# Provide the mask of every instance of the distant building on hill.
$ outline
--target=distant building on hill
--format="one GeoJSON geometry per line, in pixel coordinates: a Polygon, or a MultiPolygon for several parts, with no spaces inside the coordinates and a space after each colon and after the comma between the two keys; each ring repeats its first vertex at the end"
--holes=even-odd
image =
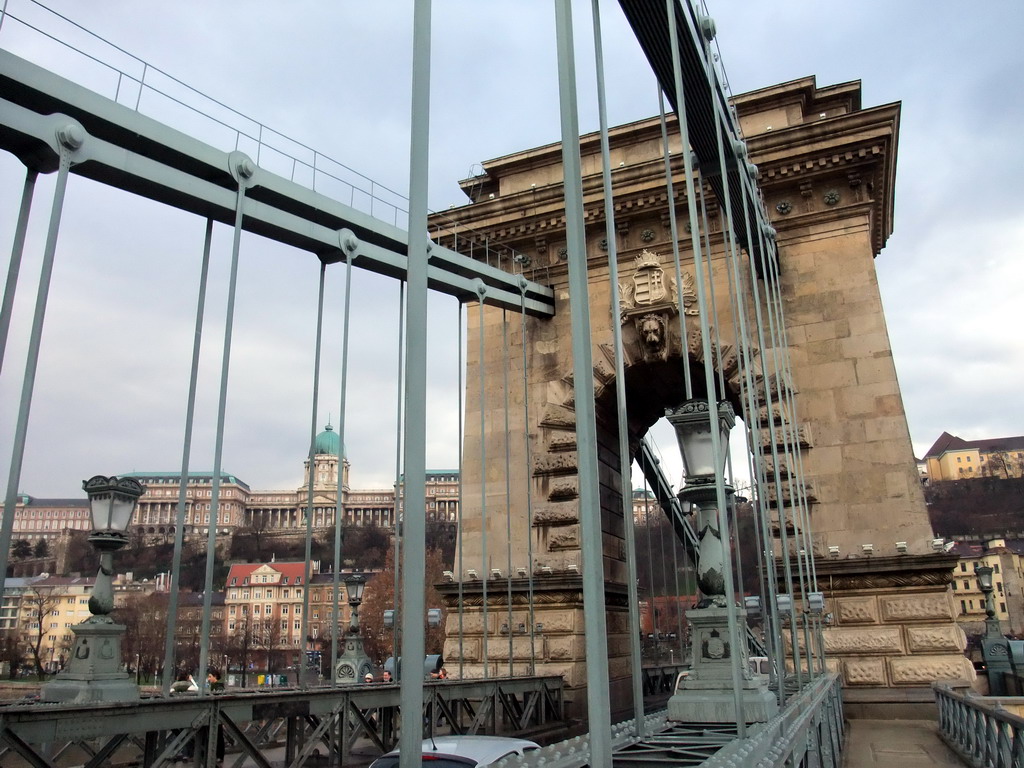
{"type": "Polygon", "coordinates": [[[937,482],[984,477],[1011,478],[1024,476],[1024,436],[996,438],[968,441],[944,431],[924,457],[927,477],[930,482],[937,482]]]}
{"type": "MultiPolygon", "coordinates": [[[[301,534],[305,532],[311,475],[313,484],[312,521],[314,530],[324,530],[334,525],[341,493],[342,525],[394,528],[396,516],[395,487],[354,491],[349,484],[350,465],[337,432],[328,424],[315,438],[312,466],[308,455],[304,460],[304,480],[294,488],[255,491],[245,481],[227,472],[221,473],[217,504],[213,498],[214,475],[209,471],[189,472],[185,492],[184,535],[206,537],[211,525],[219,537],[227,538],[240,529],[301,534]]],[[[65,531],[91,530],[88,501],[83,494],[79,499],[46,499],[20,494],[15,512],[13,539],[24,539],[34,544],[42,539],[54,544],[65,531]]],[[[174,537],[181,486],[181,472],[124,472],[121,476],[134,478],[146,487],[129,531],[144,541],[170,541],[174,537]]],[[[459,519],[460,479],[458,470],[427,470],[425,494],[426,521],[454,523],[459,519]]],[[[402,510],[404,478],[399,487],[398,510],[402,510]]],[[[0,504],[0,518],[5,512],[0,504]]]]}

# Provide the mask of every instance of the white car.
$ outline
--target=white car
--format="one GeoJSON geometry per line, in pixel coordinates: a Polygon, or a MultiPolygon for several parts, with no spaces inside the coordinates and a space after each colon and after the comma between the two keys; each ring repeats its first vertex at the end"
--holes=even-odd
{"type": "MultiPolygon", "coordinates": [[[[487,736],[448,735],[425,739],[422,743],[423,765],[432,768],[476,768],[480,766],[487,766],[505,757],[512,755],[522,755],[541,748],[535,742],[519,738],[487,736]]],[[[379,758],[371,764],[369,768],[396,768],[399,764],[399,750],[395,749],[379,758]]]]}

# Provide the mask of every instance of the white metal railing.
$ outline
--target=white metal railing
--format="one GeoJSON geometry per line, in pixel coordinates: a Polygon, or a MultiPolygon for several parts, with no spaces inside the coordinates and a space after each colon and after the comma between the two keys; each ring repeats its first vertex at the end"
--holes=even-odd
{"type": "Polygon", "coordinates": [[[1024,765],[1024,719],[1009,712],[1004,706],[1004,702],[1015,702],[1024,708],[1024,698],[998,699],[982,697],[970,692],[960,693],[944,683],[934,683],[933,687],[939,712],[939,733],[943,740],[968,764],[977,768],[1019,768],[1024,765]]]}
{"type": "MultiPolygon", "coordinates": [[[[785,709],[768,722],[750,726],[744,739],[733,738],[712,756],[699,764],[699,768],[729,768],[740,765],[761,768],[814,765],[823,768],[838,768],[842,764],[843,720],[841,684],[836,673],[815,678],[787,702],[785,709]]],[[[632,720],[613,725],[611,737],[612,749],[616,752],[647,741],[646,760],[656,761],[657,745],[662,745],[668,754],[676,755],[687,746],[685,735],[673,738],[672,723],[667,721],[662,712],[646,716],[644,733],[653,735],[645,739],[638,737],[632,720]]],[[[575,768],[589,764],[589,736],[585,735],[548,746],[523,756],[511,756],[498,763],[502,768],[543,766],[547,768],[575,768]]]]}

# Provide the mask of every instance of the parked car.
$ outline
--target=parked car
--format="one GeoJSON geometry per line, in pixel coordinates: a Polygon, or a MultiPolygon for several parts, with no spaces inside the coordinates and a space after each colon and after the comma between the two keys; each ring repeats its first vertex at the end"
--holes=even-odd
{"type": "MultiPolygon", "coordinates": [[[[423,765],[432,768],[476,768],[480,766],[487,766],[507,756],[514,755],[522,755],[540,748],[535,742],[523,739],[507,737],[454,735],[436,737],[422,741],[423,765]]],[[[379,758],[371,764],[370,768],[397,768],[399,761],[399,750],[395,749],[379,758]]]]}

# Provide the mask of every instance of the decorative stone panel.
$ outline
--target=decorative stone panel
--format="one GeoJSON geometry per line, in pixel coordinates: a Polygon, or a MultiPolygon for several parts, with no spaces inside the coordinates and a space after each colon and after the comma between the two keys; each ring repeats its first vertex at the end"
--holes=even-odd
{"type": "Polygon", "coordinates": [[[548,497],[551,501],[575,499],[578,498],[578,489],[577,480],[575,478],[561,480],[552,483],[548,497]]]}
{"type": "Polygon", "coordinates": [[[840,625],[875,624],[879,623],[878,606],[875,596],[865,596],[863,597],[842,597],[835,600],[837,618],[840,625]]]}
{"type": "Polygon", "coordinates": [[[974,680],[976,676],[973,667],[965,656],[944,655],[942,656],[915,656],[889,659],[893,685],[922,685],[927,686],[937,680],[974,680]]]}
{"type": "Polygon", "coordinates": [[[548,450],[553,451],[575,451],[576,447],[576,437],[575,432],[557,432],[552,434],[547,443],[548,450]]]}
{"type": "Polygon", "coordinates": [[[879,598],[882,618],[885,622],[938,621],[948,621],[953,618],[949,598],[944,594],[937,595],[884,596],[879,598]]]}
{"type": "Polygon", "coordinates": [[[824,634],[824,642],[826,654],[900,654],[904,651],[900,627],[874,627],[866,629],[829,628],[824,634]]]}
{"type": "Polygon", "coordinates": [[[573,451],[560,451],[554,453],[535,455],[533,472],[534,476],[549,475],[562,475],[575,473],[577,469],[577,454],[573,451]]]}
{"type": "Polygon", "coordinates": [[[573,632],[575,628],[574,618],[577,611],[570,610],[565,611],[557,611],[538,613],[535,616],[536,621],[543,624],[543,634],[546,635],[553,633],[564,633],[573,632]]]}
{"type": "Polygon", "coordinates": [[[543,504],[535,506],[533,513],[533,526],[560,525],[573,524],[578,522],[578,504],[574,501],[568,502],[543,504]]]}
{"type": "Polygon", "coordinates": [[[575,646],[574,637],[570,636],[547,639],[547,658],[551,660],[571,660],[574,658],[575,646]]]}
{"type": "Polygon", "coordinates": [[[966,647],[966,637],[963,631],[959,626],[941,625],[942,626],[906,627],[909,649],[911,653],[932,652],[962,652],[966,647]]]}
{"type": "Polygon", "coordinates": [[[549,550],[572,549],[578,549],[580,546],[579,528],[578,524],[554,529],[550,534],[547,542],[549,550]]]}
{"type": "Polygon", "coordinates": [[[886,686],[886,663],[884,658],[870,659],[858,658],[843,661],[843,675],[844,683],[849,686],[886,686]]]}

